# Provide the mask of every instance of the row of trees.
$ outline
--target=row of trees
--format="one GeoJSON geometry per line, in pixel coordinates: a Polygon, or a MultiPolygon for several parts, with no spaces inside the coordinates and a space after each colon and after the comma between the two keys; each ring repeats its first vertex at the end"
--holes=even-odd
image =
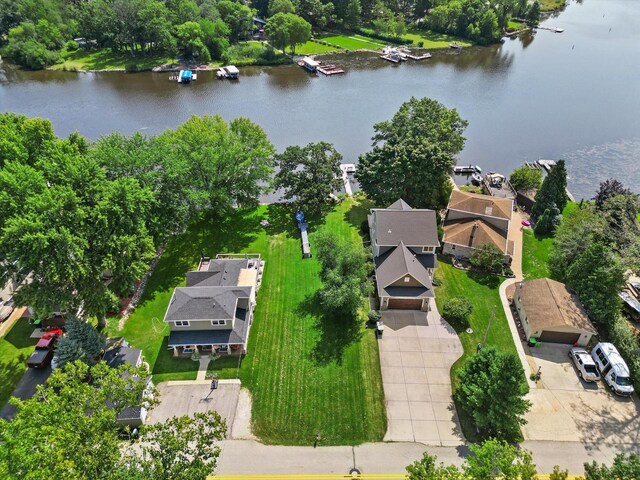
{"type": "MultiPolygon", "coordinates": [[[[493,478],[502,478],[506,480],[536,480],[537,476],[536,467],[533,463],[531,453],[504,442],[493,440],[488,440],[480,444],[474,444],[470,446],[471,455],[466,458],[461,468],[451,465],[438,464],[435,456],[425,453],[422,458],[407,467],[408,480],[483,480],[493,478]]],[[[607,480],[611,479],[626,480],[632,480],[640,478],[640,456],[634,453],[628,455],[617,454],[611,466],[593,462],[584,464],[585,474],[584,480],[607,480]]],[[[553,471],[549,475],[549,480],[567,480],[569,474],[567,470],[562,470],[559,466],[555,466],[553,471]]]]}
{"type": "Polygon", "coordinates": [[[122,0],[91,0],[80,2],[69,2],[62,0],[47,0],[39,3],[29,0],[0,0],[0,39],[7,39],[5,53],[21,65],[33,69],[38,69],[56,62],[63,45],[68,51],[79,48],[72,38],[80,37],[96,42],[96,46],[134,54],[147,53],[177,54],[205,63],[213,59],[220,59],[229,45],[247,37],[252,33],[255,10],[243,3],[229,0],[137,0],[133,2],[122,0]]]}
{"type": "Polygon", "coordinates": [[[640,225],[637,219],[637,213],[640,209],[640,201],[637,195],[632,193],[616,180],[609,180],[602,183],[593,202],[583,202],[566,216],[557,229],[549,261],[551,276],[568,284],[577,292],[591,319],[597,323],[602,334],[613,341],[626,359],[631,371],[634,385],[640,389],[640,343],[621,314],[622,302],[617,293],[624,289],[628,271],[637,271],[640,264],[640,225]]]}
{"type": "Polygon", "coordinates": [[[148,374],[143,368],[135,368],[126,364],[117,369],[109,367],[103,361],[92,367],[77,361],[53,372],[46,385],[38,386],[36,394],[29,400],[10,399],[11,403],[17,407],[17,413],[11,422],[0,419],[0,478],[13,480],[50,478],[76,480],[84,479],[203,480],[214,471],[220,451],[217,441],[224,439],[226,424],[215,411],[173,418],[161,423],[142,425],[136,442],[122,442],[128,435],[116,421],[119,414],[129,406],[136,404],[151,410],[155,403],[146,381],[148,374]]]}
{"type": "Polygon", "coordinates": [[[274,149],[263,130],[246,119],[240,118],[227,124],[219,117],[193,117],[178,128],[150,138],[137,134],[129,138],[113,133],[91,144],[75,133],[66,139],[56,138],[50,121],[4,113],[0,119],[0,250],[15,267],[32,274],[32,281],[22,287],[16,295],[17,303],[32,306],[39,317],[61,310],[74,313],[81,309],[87,314],[103,319],[107,312],[119,309],[119,298],[132,292],[134,282],[143,275],[158,246],[170,236],[181,231],[197,214],[221,215],[234,206],[256,205],[259,197],[267,188],[272,174],[274,149]]]}

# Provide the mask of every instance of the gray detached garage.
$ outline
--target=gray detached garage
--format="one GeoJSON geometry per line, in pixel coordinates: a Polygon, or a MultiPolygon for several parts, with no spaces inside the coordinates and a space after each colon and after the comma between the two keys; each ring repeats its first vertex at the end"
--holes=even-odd
{"type": "Polygon", "coordinates": [[[597,333],[593,325],[588,318],[585,310],[575,294],[571,292],[567,286],[559,282],[546,278],[517,283],[514,301],[527,338],[535,338],[542,342],[569,344],[576,344],[580,346],[586,346],[593,335],[597,333]]]}

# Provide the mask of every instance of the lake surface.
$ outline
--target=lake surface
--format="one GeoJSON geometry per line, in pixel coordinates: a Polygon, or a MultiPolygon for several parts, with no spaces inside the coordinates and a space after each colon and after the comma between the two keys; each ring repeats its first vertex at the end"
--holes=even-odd
{"type": "Polygon", "coordinates": [[[588,0],[571,4],[559,15],[542,24],[565,29],[561,34],[541,30],[494,46],[436,52],[431,60],[392,65],[371,54],[338,54],[331,60],[347,69],[345,76],[311,76],[297,66],[242,68],[240,82],[218,81],[210,73],[200,74],[198,80],[185,87],[169,81],[166,74],[22,72],[0,64],[0,110],[50,118],[60,136],[76,130],[92,139],[115,130],[128,134],[138,131],[153,134],[178,125],[191,115],[219,114],[227,120],[243,115],[260,124],[280,151],[289,145],[324,140],[334,143],[347,162],[356,162],[358,155],[370,149],[374,123],[390,118],[407,98],[428,96],[456,109],[468,121],[466,149],[460,154],[459,164],[473,163],[505,174],[524,162],[544,158],[566,158],[570,175],[569,188],[577,198],[592,196],[600,181],[613,175],[636,191],[640,191],[640,3],[636,0],[588,0]]]}

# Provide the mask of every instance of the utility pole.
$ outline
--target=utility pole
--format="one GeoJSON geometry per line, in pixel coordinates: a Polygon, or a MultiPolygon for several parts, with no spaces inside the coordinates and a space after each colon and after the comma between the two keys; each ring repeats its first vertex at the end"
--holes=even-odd
{"type": "Polygon", "coordinates": [[[477,352],[478,352],[485,346],[489,330],[495,314],[496,305],[494,304],[491,316],[490,317],[484,336],[482,343],[478,345],[477,352]]]}

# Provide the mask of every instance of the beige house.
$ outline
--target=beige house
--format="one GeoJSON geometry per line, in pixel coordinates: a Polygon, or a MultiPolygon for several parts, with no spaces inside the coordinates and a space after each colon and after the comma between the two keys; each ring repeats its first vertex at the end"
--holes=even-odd
{"type": "Polygon", "coordinates": [[[245,354],[247,341],[255,307],[257,289],[259,288],[264,264],[257,253],[245,255],[218,255],[216,259],[202,258],[197,270],[188,272],[186,278],[186,287],[175,288],[164,318],[170,329],[168,347],[173,349],[175,355],[189,355],[197,350],[203,353],[216,352],[224,354],[245,354]]]}
{"type": "Polygon", "coordinates": [[[535,338],[542,342],[573,344],[581,346],[586,346],[593,335],[597,333],[576,295],[574,295],[565,284],[546,278],[517,283],[513,300],[520,318],[527,338],[535,338]]]}
{"type": "Polygon", "coordinates": [[[429,311],[431,300],[434,296],[431,278],[437,264],[436,249],[439,245],[435,211],[426,209],[414,209],[401,199],[384,209],[372,209],[368,218],[373,256],[376,269],[377,290],[381,310],[394,309],[404,309],[429,311]]]}
{"type": "Polygon", "coordinates": [[[510,263],[514,248],[513,242],[508,240],[508,232],[513,210],[513,199],[502,198],[453,190],[449,201],[446,218],[443,227],[444,231],[443,242],[443,254],[464,258],[470,258],[477,247],[487,244],[494,244],[504,255],[505,263],[510,263]]]}

